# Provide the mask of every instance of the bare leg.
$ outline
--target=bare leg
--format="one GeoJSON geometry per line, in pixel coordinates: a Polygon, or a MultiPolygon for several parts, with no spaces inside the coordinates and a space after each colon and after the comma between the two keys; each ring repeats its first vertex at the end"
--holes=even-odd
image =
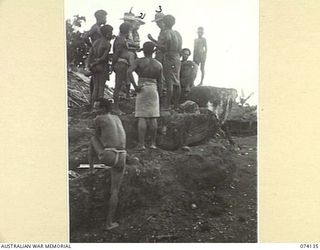
{"type": "Polygon", "coordinates": [[[168,84],[167,85],[167,90],[166,103],[166,107],[164,108],[168,108],[166,109],[170,108],[171,103],[173,94],[173,87],[171,83],[170,83],[168,84]]]}
{"type": "Polygon", "coordinates": [[[93,96],[94,85],[93,76],[91,76],[90,79],[90,84],[89,82],[90,88],[90,104],[93,104],[92,96],[93,96]]]}
{"type": "Polygon", "coordinates": [[[174,99],[173,97],[174,103],[174,108],[178,108],[180,102],[181,90],[181,86],[179,85],[175,86],[177,85],[173,86],[173,92],[174,96],[173,94],[174,99]]]}
{"type": "Polygon", "coordinates": [[[94,156],[95,154],[93,146],[91,142],[90,143],[88,149],[88,160],[90,168],[91,175],[92,173],[93,175],[94,161],[94,156]]]}
{"type": "Polygon", "coordinates": [[[203,84],[203,82],[205,74],[205,61],[203,61],[203,63],[202,61],[200,65],[201,75],[201,81],[199,85],[197,86],[202,86],[203,84]]]}
{"type": "Polygon", "coordinates": [[[139,143],[138,148],[145,149],[145,137],[147,128],[146,119],[144,118],[139,118],[138,125],[138,131],[139,143]]]}
{"type": "Polygon", "coordinates": [[[109,230],[110,230],[119,226],[119,224],[113,221],[118,202],[119,197],[118,196],[121,183],[123,175],[124,170],[124,166],[122,171],[120,171],[115,169],[111,169],[111,194],[109,202],[109,209],[107,217],[106,225],[106,229],[109,230]]]}
{"type": "Polygon", "coordinates": [[[113,97],[114,101],[114,110],[117,111],[119,110],[119,93],[121,86],[121,76],[118,74],[121,74],[117,72],[116,74],[115,85],[113,97]]]}
{"type": "Polygon", "coordinates": [[[149,123],[150,123],[149,125],[151,136],[151,143],[150,148],[154,148],[153,149],[157,148],[156,145],[157,129],[158,128],[157,123],[157,118],[150,118],[149,123]]]}

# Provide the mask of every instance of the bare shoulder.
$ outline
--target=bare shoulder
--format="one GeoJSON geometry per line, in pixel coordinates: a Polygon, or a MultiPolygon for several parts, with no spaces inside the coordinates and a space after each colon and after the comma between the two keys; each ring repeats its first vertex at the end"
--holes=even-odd
{"type": "Polygon", "coordinates": [[[145,58],[138,58],[134,61],[138,64],[140,64],[145,61],[145,58]]]}
{"type": "Polygon", "coordinates": [[[157,60],[153,58],[152,59],[152,63],[160,68],[162,68],[162,64],[157,60]]]}

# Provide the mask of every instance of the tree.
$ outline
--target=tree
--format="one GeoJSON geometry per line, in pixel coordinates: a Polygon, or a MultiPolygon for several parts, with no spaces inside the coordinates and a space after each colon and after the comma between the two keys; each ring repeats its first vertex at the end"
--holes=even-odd
{"type": "Polygon", "coordinates": [[[66,35],[67,59],[68,67],[72,65],[78,67],[82,67],[89,52],[89,48],[86,44],[84,40],[83,35],[79,30],[83,22],[86,22],[86,18],[84,16],[74,15],[73,19],[72,20],[68,19],[66,21],[66,35]]]}

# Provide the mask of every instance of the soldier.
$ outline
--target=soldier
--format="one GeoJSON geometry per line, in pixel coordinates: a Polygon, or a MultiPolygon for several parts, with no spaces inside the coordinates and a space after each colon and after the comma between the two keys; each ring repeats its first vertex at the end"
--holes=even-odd
{"type": "MultiPolygon", "coordinates": [[[[153,42],[156,43],[160,40],[162,40],[162,39],[164,28],[163,17],[165,16],[162,12],[160,13],[156,13],[155,15],[155,19],[151,22],[156,22],[157,26],[160,28],[160,32],[158,36],[158,40],[154,39],[151,34],[148,34],[148,38],[153,42]]],[[[163,61],[163,54],[160,49],[157,49],[155,55],[155,59],[159,61],[162,65],[163,61]]]]}
{"type": "Polygon", "coordinates": [[[165,109],[170,109],[171,103],[173,100],[174,108],[178,108],[180,97],[181,92],[180,79],[180,69],[181,65],[180,58],[180,54],[182,47],[182,38],[179,32],[172,29],[175,23],[175,18],[171,15],[165,15],[163,18],[164,30],[160,40],[156,42],[154,42],[159,49],[163,52],[163,74],[165,79],[167,92],[166,94],[165,109]]]}

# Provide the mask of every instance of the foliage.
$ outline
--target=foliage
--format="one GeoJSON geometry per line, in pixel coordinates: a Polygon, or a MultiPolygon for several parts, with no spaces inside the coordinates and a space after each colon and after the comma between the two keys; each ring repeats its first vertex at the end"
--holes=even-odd
{"type": "Polygon", "coordinates": [[[89,51],[89,47],[87,46],[83,37],[83,32],[82,34],[79,30],[83,22],[86,22],[86,18],[83,16],[75,15],[72,20],[68,19],[66,21],[66,33],[67,61],[69,67],[71,65],[79,67],[84,66],[84,62],[87,56],[89,51]]]}

